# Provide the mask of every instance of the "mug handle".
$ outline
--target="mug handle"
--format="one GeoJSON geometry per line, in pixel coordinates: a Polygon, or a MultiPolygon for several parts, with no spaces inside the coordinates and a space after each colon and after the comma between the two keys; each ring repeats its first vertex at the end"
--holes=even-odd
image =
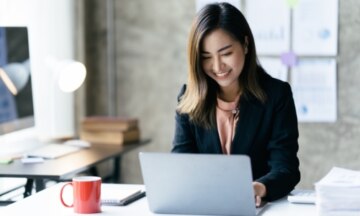
{"type": "Polygon", "coordinates": [[[66,186],[71,185],[73,188],[73,186],[72,182],[70,182],[66,183],[66,184],[62,186],[60,193],[60,200],[62,204],[66,207],[70,208],[74,206],[73,202],[71,205],[66,204],[63,199],[63,191],[66,186]]]}

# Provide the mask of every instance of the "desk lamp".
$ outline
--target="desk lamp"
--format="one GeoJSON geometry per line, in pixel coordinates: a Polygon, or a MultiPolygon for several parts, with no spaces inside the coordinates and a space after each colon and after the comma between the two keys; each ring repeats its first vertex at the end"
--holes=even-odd
{"type": "Polygon", "coordinates": [[[56,66],[57,82],[59,87],[61,91],[66,92],[72,92],[76,90],[81,86],[85,79],[86,75],[86,69],[84,65],[80,62],[71,60],[64,60],[57,63],[56,66]]]}

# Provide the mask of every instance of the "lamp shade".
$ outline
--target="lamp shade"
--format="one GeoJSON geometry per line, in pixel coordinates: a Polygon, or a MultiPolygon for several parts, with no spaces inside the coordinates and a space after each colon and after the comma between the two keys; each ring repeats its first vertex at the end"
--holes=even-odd
{"type": "Polygon", "coordinates": [[[58,65],[57,71],[58,77],[58,84],[61,91],[66,92],[72,92],[79,88],[81,86],[85,79],[86,75],[86,69],[84,65],[80,62],[69,60],[64,60],[66,61],[61,61],[58,65]]]}
{"type": "Polygon", "coordinates": [[[30,76],[29,63],[28,59],[27,61],[26,61],[22,63],[11,63],[6,65],[1,68],[0,69],[0,77],[3,81],[6,86],[13,95],[17,95],[26,85],[30,76]]]}

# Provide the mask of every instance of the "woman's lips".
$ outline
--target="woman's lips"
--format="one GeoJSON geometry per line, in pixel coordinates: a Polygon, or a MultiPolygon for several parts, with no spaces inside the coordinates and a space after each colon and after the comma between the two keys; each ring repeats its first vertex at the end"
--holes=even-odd
{"type": "Polygon", "coordinates": [[[215,73],[214,72],[215,76],[220,77],[224,77],[230,73],[232,71],[230,70],[226,72],[215,73]]]}

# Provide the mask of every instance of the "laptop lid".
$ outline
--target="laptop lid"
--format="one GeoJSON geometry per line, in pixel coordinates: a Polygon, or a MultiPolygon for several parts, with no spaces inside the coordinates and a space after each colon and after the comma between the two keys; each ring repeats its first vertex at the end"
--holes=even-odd
{"type": "Polygon", "coordinates": [[[255,215],[256,211],[252,181],[251,165],[249,157],[244,155],[185,154],[140,152],[139,157],[150,210],[155,213],[180,214],[215,215],[255,215]]]}

